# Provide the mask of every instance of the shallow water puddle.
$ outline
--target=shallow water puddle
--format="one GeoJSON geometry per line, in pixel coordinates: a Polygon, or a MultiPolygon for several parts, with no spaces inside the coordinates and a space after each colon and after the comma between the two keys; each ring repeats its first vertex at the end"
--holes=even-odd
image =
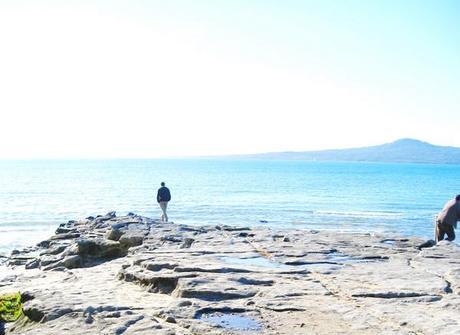
{"type": "Polygon", "coordinates": [[[384,239],[386,240],[382,240],[381,243],[387,244],[390,245],[394,245],[396,244],[396,240],[392,239],[384,239]]]}
{"type": "Polygon", "coordinates": [[[262,327],[260,323],[256,320],[248,316],[235,313],[214,312],[212,313],[204,313],[198,316],[198,319],[209,323],[213,325],[222,327],[228,329],[240,331],[261,331],[262,327]]]}
{"type": "Polygon", "coordinates": [[[228,263],[233,264],[262,267],[276,269],[284,268],[287,269],[292,269],[292,266],[290,266],[267,259],[268,258],[258,256],[250,258],[242,258],[223,256],[225,257],[220,257],[220,259],[228,263]]]}
{"type": "Polygon", "coordinates": [[[264,257],[259,256],[248,258],[242,258],[226,256],[220,257],[221,260],[227,263],[232,264],[261,267],[278,270],[286,270],[293,271],[291,270],[302,268],[302,269],[321,268],[331,269],[338,266],[342,266],[346,264],[363,263],[367,263],[380,261],[384,261],[386,259],[377,256],[375,257],[362,257],[354,256],[338,253],[330,253],[325,260],[313,260],[299,261],[282,263],[273,261],[264,257]]]}

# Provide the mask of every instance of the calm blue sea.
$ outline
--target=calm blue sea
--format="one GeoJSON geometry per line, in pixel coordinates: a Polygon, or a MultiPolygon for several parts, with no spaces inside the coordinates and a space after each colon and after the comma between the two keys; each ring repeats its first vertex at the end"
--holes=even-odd
{"type": "Polygon", "coordinates": [[[431,237],[433,233],[433,218],[447,200],[460,192],[460,166],[441,165],[355,163],[332,163],[289,161],[245,160],[177,160],[0,161],[0,253],[34,243],[46,237],[62,222],[115,210],[120,214],[132,212],[153,217],[159,217],[159,210],[155,201],[156,191],[161,181],[165,181],[172,191],[173,199],[169,206],[170,219],[178,223],[205,224],[266,225],[271,227],[325,229],[330,230],[384,232],[431,237]]]}

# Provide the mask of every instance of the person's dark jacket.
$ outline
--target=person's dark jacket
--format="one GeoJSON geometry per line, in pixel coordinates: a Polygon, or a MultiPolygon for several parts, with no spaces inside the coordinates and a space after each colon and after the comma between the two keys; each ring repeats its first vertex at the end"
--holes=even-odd
{"type": "Polygon", "coordinates": [[[158,189],[157,198],[157,202],[167,202],[171,200],[171,196],[170,191],[167,187],[164,186],[158,189]]]}

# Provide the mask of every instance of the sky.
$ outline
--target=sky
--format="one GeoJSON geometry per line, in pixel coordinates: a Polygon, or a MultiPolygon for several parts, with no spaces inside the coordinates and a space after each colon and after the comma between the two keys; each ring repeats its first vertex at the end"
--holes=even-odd
{"type": "Polygon", "coordinates": [[[0,158],[148,158],[180,156],[244,154],[262,152],[315,150],[373,145],[409,137],[444,145],[460,146],[460,1],[451,0],[381,0],[358,1],[348,0],[205,0],[47,1],[0,0],[0,158]]]}

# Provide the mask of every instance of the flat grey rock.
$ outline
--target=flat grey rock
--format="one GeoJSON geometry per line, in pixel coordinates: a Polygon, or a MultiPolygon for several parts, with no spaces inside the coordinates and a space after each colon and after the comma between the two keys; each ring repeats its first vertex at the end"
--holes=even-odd
{"type": "Polygon", "coordinates": [[[443,241],[434,246],[418,238],[365,234],[350,234],[303,230],[274,231],[265,227],[261,228],[218,226],[190,226],[162,223],[132,213],[119,217],[112,211],[106,215],[71,221],[62,225],[54,236],[35,247],[19,250],[6,259],[0,271],[0,293],[28,291],[28,298],[23,310],[31,321],[7,325],[7,334],[224,334],[419,334],[460,334],[458,317],[460,310],[460,250],[456,244],[443,241]]]}

